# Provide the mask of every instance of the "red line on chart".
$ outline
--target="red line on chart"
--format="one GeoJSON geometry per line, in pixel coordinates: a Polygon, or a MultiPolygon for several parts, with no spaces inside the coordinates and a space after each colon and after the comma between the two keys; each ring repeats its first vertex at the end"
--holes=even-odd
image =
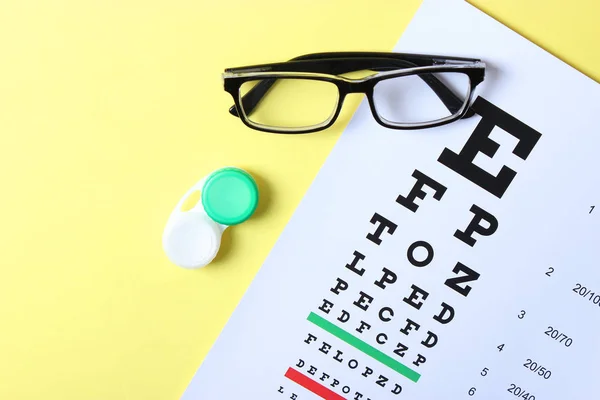
{"type": "Polygon", "coordinates": [[[294,382],[326,400],[347,400],[341,396],[322,385],[297,371],[292,368],[288,368],[285,377],[286,377],[294,382]]]}

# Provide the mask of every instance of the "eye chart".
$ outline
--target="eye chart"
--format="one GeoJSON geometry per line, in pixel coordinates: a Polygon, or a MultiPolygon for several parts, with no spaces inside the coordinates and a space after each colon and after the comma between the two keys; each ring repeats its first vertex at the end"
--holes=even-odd
{"type": "Polygon", "coordinates": [[[588,78],[467,3],[459,0],[425,0],[393,51],[481,58],[487,64],[486,77],[475,96],[474,117],[429,130],[399,131],[382,128],[372,119],[367,103],[362,103],[214,346],[183,395],[183,400],[244,399],[352,399],[356,400],[493,399],[596,399],[600,391],[599,369],[600,355],[600,168],[600,85],[588,78]]]}

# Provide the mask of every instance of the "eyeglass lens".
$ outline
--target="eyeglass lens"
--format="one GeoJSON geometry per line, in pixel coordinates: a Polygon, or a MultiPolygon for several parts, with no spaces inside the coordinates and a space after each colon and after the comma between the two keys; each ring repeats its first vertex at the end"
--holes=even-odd
{"type": "Polygon", "coordinates": [[[423,74],[402,76],[381,80],[374,86],[373,93],[374,106],[379,117],[389,124],[415,124],[428,123],[447,118],[459,112],[468,99],[470,88],[470,79],[465,73],[447,72],[433,73],[429,72],[423,74]],[[449,109],[444,103],[441,98],[429,85],[433,76],[448,88],[461,100],[454,109],[449,109]]]}
{"type": "Polygon", "coordinates": [[[327,123],[332,117],[336,110],[339,99],[339,91],[335,84],[325,81],[309,79],[279,78],[271,78],[267,80],[255,80],[244,82],[240,88],[240,99],[257,85],[270,86],[269,90],[252,110],[242,109],[250,123],[271,127],[294,129],[303,129],[327,123]]]}

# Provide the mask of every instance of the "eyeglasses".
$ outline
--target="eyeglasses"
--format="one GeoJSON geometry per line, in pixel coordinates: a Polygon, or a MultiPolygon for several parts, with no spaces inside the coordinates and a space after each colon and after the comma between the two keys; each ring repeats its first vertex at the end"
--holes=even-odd
{"type": "Polygon", "coordinates": [[[286,62],[255,65],[225,69],[223,74],[224,88],[233,98],[235,104],[228,111],[241,119],[248,127],[261,131],[286,134],[315,132],[326,129],[334,124],[340,112],[346,95],[352,93],[364,93],[368,100],[373,117],[382,126],[393,129],[420,129],[443,125],[474,114],[469,108],[475,88],[484,80],[485,64],[477,59],[401,53],[357,52],[330,52],[304,55],[286,62]],[[360,71],[369,72],[368,76],[355,80],[342,75],[360,71]]]}

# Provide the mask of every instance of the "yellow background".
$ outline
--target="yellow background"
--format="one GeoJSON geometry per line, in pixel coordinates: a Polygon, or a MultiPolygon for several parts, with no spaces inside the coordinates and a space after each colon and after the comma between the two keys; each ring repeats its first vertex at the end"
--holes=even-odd
{"type": "MultiPolygon", "coordinates": [[[[220,74],[225,67],[283,60],[308,52],[342,50],[390,51],[421,2],[417,0],[355,2],[314,0],[199,1],[195,0],[0,0],[0,399],[178,399],[318,171],[352,112],[350,103],[335,128],[319,134],[298,137],[278,136],[252,131],[226,112],[232,101],[223,90],[220,74]],[[216,262],[203,270],[189,271],[171,265],[163,254],[160,241],[164,222],[178,198],[200,177],[218,167],[234,164],[249,170],[258,180],[263,198],[255,218],[229,231],[216,262]]],[[[600,3],[596,0],[472,0],[474,4],[595,79],[600,81],[600,3]]]]}

